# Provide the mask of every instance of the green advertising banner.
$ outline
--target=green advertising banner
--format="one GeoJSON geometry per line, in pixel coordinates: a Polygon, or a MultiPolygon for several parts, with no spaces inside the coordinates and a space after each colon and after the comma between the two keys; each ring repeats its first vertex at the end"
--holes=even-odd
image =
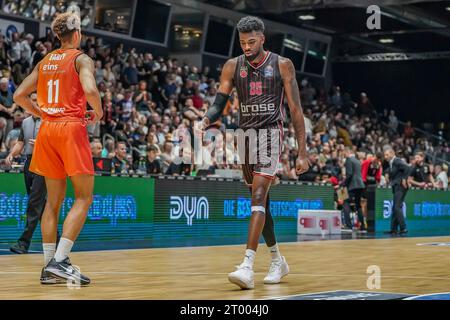
{"type": "MultiPolygon", "coordinates": [[[[403,213],[406,218],[407,227],[409,231],[419,231],[425,234],[450,234],[450,191],[410,189],[407,194],[403,206],[403,213]]],[[[391,188],[377,188],[375,198],[375,209],[376,231],[385,231],[390,230],[390,226],[393,203],[393,196],[391,188]]]]}
{"type": "MultiPolygon", "coordinates": [[[[154,184],[154,180],[150,178],[109,177],[95,176],[94,200],[88,213],[86,224],[79,236],[79,240],[117,240],[150,239],[152,235],[154,184]]],[[[22,174],[6,173],[0,173],[0,242],[15,242],[21,233],[26,223],[27,196],[22,174]]],[[[60,224],[62,224],[74,201],[73,188],[68,180],[67,195],[62,206],[60,214],[60,224]]],[[[35,234],[34,240],[40,241],[40,227],[38,227],[35,234]]]]}
{"type": "MultiPolygon", "coordinates": [[[[165,239],[173,245],[179,245],[183,243],[195,245],[210,245],[240,243],[246,240],[249,220],[251,213],[251,201],[250,192],[243,182],[234,181],[194,180],[178,180],[174,178],[164,178],[155,180],[155,193],[154,240],[165,239]]],[[[299,209],[334,209],[333,190],[331,186],[306,185],[284,183],[270,188],[270,209],[275,222],[276,233],[279,241],[295,241],[297,234],[297,213],[299,209]]]]}

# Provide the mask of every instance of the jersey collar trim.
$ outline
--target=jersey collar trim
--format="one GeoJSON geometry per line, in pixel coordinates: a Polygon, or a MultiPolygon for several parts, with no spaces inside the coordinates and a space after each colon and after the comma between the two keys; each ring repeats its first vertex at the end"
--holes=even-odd
{"type": "Polygon", "coordinates": [[[254,69],[258,69],[266,63],[268,59],[271,54],[270,50],[269,52],[268,50],[264,58],[260,61],[258,65],[255,66],[248,61],[244,56],[244,58],[248,65],[252,67],[254,69]]]}

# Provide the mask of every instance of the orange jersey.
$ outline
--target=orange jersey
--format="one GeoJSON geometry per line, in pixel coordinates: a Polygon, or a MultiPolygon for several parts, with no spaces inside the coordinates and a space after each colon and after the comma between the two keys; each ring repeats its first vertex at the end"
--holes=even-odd
{"type": "Polygon", "coordinates": [[[42,113],[42,119],[50,121],[55,120],[63,121],[81,119],[85,119],[86,109],[86,98],[76,68],[76,59],[82,52],[76,49],[58,49],[45,56],[39,65],[39,69],[37,89],[37,101],[42,113]]]}

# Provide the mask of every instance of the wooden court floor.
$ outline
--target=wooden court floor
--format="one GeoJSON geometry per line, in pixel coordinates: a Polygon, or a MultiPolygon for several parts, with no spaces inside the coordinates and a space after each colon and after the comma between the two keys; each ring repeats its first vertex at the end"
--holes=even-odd
{"type": "Polygon", "coordinates": [[[374,265],[380,267],[381,277],[380,288],[373,291],[418,294],[450,291],[450,246],[418,246],[417,243],[434,242],[450,242],[450,237],[404,238],[355,240],[340,240],[288,243],[280,244],[282,254],[286,256],[291,272],[279,285],[264,285],[262,281],[267,271],[270,259],[265,245],[259,248],[255,266],[255,289],[243,291],[228,282],[227,274],[234,270],[234,266],[241,262],[244,246],[228,246],[158,249],[76,252],[71,255],[72,263],[81,266],[81,271],[92,278],[92,285],[80,288],[71,288],[64,284],[47,286],[40,285],[39,280],[42,258],[40,254],[0,256],[0,299],[203,299],[266,299],[298,294],[337,290],[371,291],[367,287],[368,267],[374,265]]]}

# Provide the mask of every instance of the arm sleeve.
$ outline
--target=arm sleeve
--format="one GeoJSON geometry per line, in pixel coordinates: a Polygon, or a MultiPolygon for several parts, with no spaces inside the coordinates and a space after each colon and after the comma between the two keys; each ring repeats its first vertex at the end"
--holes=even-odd
{"type": "Polygon", "coordinates": [[[229,97],[229,95],[219,92],[218,92],[216,96],[215,100],[211,107],[208,110],[205,116],[209,119],[211,123],[215,122],[219,119],[222,114],[224,110],[229,97]]]}

